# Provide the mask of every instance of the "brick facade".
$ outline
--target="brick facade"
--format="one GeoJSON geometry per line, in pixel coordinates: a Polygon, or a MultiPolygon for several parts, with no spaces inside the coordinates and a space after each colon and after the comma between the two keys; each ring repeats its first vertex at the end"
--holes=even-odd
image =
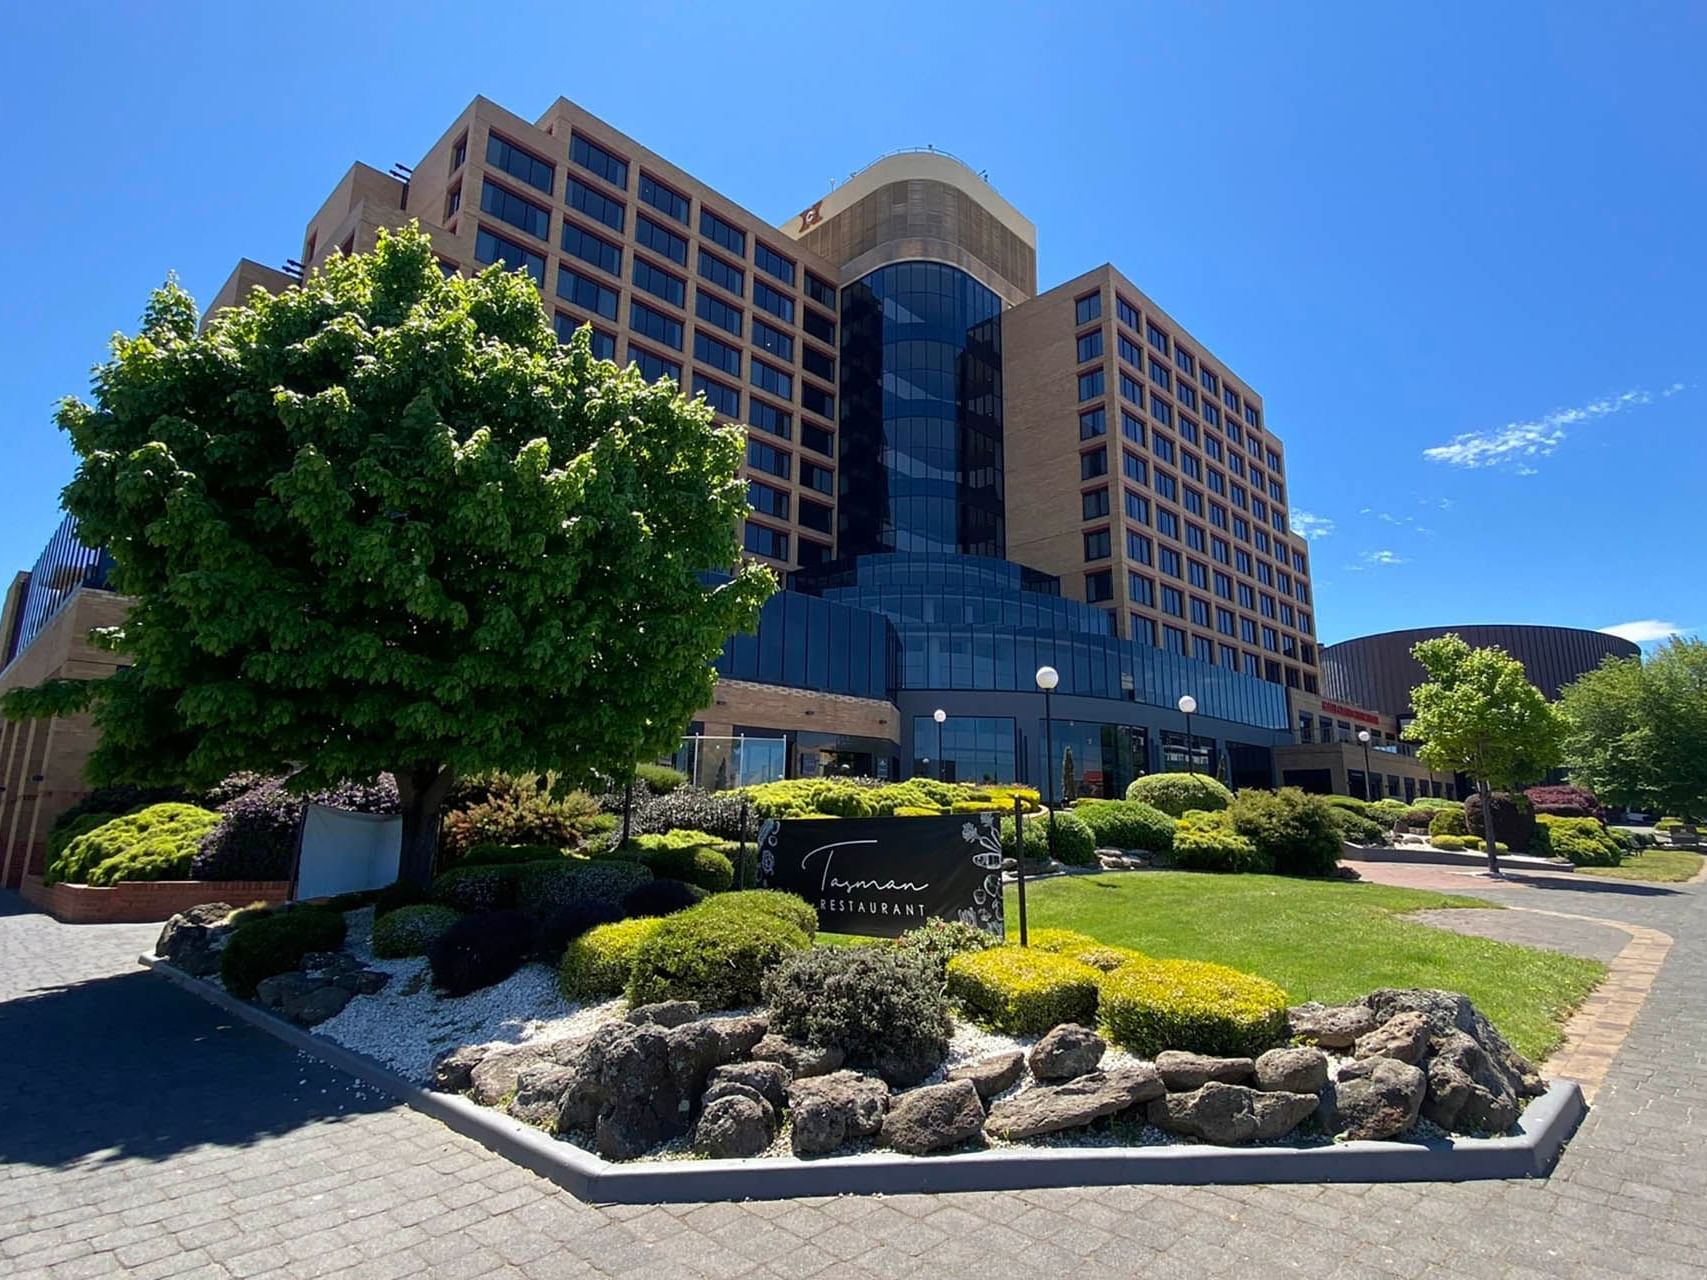
{"type": "Polygon", "coordinates": [[[63,923],[138,923],[164,921],[174,914],[203,903],[222,900],[235,907],[260,902],[276,904],[287,900],[289,881],[128,881],[108,888],[69,884],[45,885],[38,875],[25,876],[19,888],[24,899],[63,923]]]}

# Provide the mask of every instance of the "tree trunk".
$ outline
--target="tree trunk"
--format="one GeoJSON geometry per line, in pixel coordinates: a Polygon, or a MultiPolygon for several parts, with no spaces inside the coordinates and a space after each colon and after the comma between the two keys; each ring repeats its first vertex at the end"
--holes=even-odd
{"type": "Polygon", "coordinates": [[[410,770],[399,770],[395,773],[401,805],[402,819],[402,840],[399,867],[399,881],[423,887],[431,881],[437,852],[440,811],[454,777],[451,771],[437,765],[423,765],[410,770]]]}
{"type": "Polygon", "coordinates": [[[1491,789],[1487,781],[1477,780],[1477,789],[1482,802],[1482,814],[1484,826],[1484,841],[1490,875],[1497,876],[1502,875],[1498,861],[1495,835],[1492,819],[1491,789]]]}

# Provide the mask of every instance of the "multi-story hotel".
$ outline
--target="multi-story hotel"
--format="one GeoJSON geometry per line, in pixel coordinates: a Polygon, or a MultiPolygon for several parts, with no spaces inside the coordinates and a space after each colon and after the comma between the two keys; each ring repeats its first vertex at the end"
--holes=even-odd
{"type": "Polygon", "coordinates": [[[694,726],[704,736],[745,738],[744,758],[723,758],[725,776],[833,771],[1058,780],[1069,747],[1081,793],[1114,793],[1139,772],[1192,766],[1264,786],[1275,776],[1272,748],[1290,739],[1288,692],[1320,694],[1307,544],[1289,530],[1287,465],[1259,394],[1118,270],[1105,265],[1039,293],[1034,225],[970,168],[939,151],[905,151],[878,160],[776,226],[563,98],[533,122],[477,97],[409,170],[354,165],[309,222],[288,271],[241,261],[211,306],[239,303],[253,287],[286,289],[331,254],[371,250],[381,229],[419,221],[448,270],[476,271],[496,262],[533,276],[562,336],[589,325],[596,353],[675,381],[748,430],[746,552],[777,567],[789,586],[767,605],[757,635],[733,638],[720,663],[719,695],[694,726]],[[1046,766],[1038,667],[1059,670],[1046,766]],[[1178,700],[1189,693],[1198,706],[1189,743],[1178,700]]]}

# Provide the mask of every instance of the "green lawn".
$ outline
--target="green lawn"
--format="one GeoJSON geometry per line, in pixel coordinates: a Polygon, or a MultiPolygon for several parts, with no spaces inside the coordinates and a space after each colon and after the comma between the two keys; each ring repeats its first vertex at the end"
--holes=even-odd
{"type": "MultiPolygon", "coordinates": [[[[1597,961],[1461,935],[1407,921],[1398,912],[1444,907],[1491,907],[1486,901],[1433,892],[1337,881],[1312,881],[1270,876],[1148,872],[1055,878],[1028,886],[1028,920],[1032,927],[1065,927],[1154,955],[1214,961],[1266,977],[1284,987],[1293,1001],[1344,1002],[1380,987],[1432,987],[1464,992],[1521,1051],[1539,1060],[1558,1043],[1563,1021],[1606,972],[1597,961]]],[[[1009,937],[1017,941],[1017,896],[1011,886],[1006,899],[1009,937]]]]}
{"type": "Polygon", "coordinates": [[[1579,867],[1576,874],[1653,882],[1682,882],[1691,879],[1700,869],[1704,855],[1689,850],[1649,848],[1627,856],[1622,864],[1616,867],[1579,867]]]}

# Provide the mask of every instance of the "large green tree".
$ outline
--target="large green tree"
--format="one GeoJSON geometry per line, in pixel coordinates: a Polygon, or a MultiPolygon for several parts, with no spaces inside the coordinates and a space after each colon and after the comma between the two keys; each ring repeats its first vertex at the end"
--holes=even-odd
{"type": "Polygon", "coordinates": [[[1558,708],[1566,723],[1563,756],[1573,782],[1624,808],[1650,808],[1676,816],[1698,818],[1707,814],[1707,642],[1675,635],[1644,658],[1609,659],[1562,690],[1558,708]]]}
{"type": "Polygon", "coordinates": [[[1559,762],[1563,725],[1555,709],[1529,680],[1521,663],[1497,647],[1472,648],[1459,635],[1452,633],[1417,643],[1411,652],[1427,673],[1427,680],[1412,690],[1413,721],[1405,727],[1404,736],[1420,743],[1418,755],[1431,769],[1463,772],[1472,779],[1483,802],[1485,849],[1491,874],[1500,875],[1492,817],[1491,794],[1494,789],[1514,789],[1537,781],[1559,762]]]}
{"type": "Polygon", "coordinates": [[[102,736],[90,765],[91,779],[204,784],[238,769],[290,772],[301,789],[393,772],[403,801],[403,876],[420,881],[431,872],[440,806],[457,775],[491,769],[627,776],[633,761],[669,748],[714,689],[713,661],[729,634],[750,627],[775,582],[767,569],[738,565],[743,432],[716,426],[706,405],[592,357],[586,333],[560,347],[530,279],[493,268],[472,279],[444,276],[426,238],[415,228],[382,238],[374,254],[332,258],[299,286],[214,315],[200,333],[193,301],[172,282],[154,294],[137,337],[115,337],[112,359],[96,371],[93,403],[66,400],[57,416],[82,461],[63,498],[88,540],[112,551],[116,587],[137,601],[110,642],[129,655],[126,668],[98,685],[56,684],[10,698],[13,716],[92,705],[102,736]]]}

